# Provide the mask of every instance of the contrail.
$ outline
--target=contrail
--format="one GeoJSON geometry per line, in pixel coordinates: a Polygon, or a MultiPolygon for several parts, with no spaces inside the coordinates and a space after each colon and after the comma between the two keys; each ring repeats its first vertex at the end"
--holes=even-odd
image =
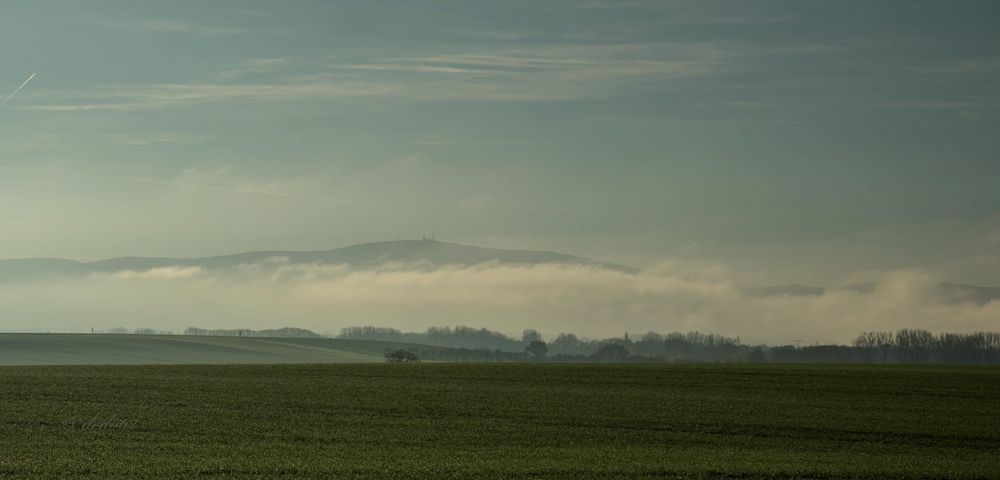
{"type": "Polygon", "coordinates": [[[0,107],[6,104],[10,98],[11,98],[15,95],[22,89],[35,77],[37,73],[31,73],[31,75],[19,86],[11,93],[0,103],[0,107]]]}

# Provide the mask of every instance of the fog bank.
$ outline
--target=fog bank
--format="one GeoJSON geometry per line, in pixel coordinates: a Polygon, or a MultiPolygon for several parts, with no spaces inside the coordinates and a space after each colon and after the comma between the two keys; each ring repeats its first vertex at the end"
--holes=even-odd
{"type": "Polygon", "coordinates": [[[669,262],[632,274],[582,266],[554,265],[515,266],[490,263],[464,267],[432,267],[425,265],[387,264],[375,269],[353,270],[345,266],[295,265],[276,259],[219,272],[196,267],[171,267],[90,275],[84,278],[0,284],[0,328],[6,331],[87,331],[121,326],[180,331],[187,327],[256,329],[292,326],[333,333],[346,326],[377,325],[415,332],[436,325],[463,325],[485,327],[517,335],[524,328],[536,328],[548,337],[565,331],[591,337],[619,336],[626,330],[631,333],[699,330],[740,337],[746,343],[847,343],[861,331],[920,327],[934,332],[990,330],[1000,324],[1000,302],[978,303],[957,301],[942,294],[938,279],[923,271],[909,270],[869,273],[857,278],[873,285],[870,291],[831,289],[817,296],[748,295],[724,266],[669,262]]]}

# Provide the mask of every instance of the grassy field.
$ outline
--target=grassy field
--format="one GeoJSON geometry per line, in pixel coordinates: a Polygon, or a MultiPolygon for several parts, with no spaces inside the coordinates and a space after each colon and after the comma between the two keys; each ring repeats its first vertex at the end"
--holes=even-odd
{"type": "Polygon", "coordinates": [[[428,364],[379,365],[214,365],[0,367],[0,477],[153,478],[753,478],[1000,478],[1000,368],[856,366],[428,364]]]}
{"type": "Polygon", "coordinates": [[[317,338],[260,338],[213,336],[161,335],[68,334],[0,333],[0,365],[82,365],[105,364],[208,364],[231,363],[247,364],[266,363],[344,363],[383,362],[385,348],[413,348],[413,345],[390,342],[317,338]]]}

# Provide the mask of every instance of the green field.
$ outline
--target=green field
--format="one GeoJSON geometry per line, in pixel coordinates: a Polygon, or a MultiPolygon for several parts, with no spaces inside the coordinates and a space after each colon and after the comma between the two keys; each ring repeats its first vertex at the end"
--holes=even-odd
{"type": "Polygon", "coordinates": [[[413,345],[392,342],[314,338],[294,338],[167,335],[148,335],[13,333],[0,333],[0,365],[83,365],[106,364],[209,364],[346,363],[383,362],[386,348],[414,348],[413,345]]]}
{"type": "Polygon", "coordinates": [[[1000,368],[952,367],[826,366],[449,364],[355,365],[214,365],[0,367],[0,477],[153,478],[705,478],[1000,478],[1000,368]]]}

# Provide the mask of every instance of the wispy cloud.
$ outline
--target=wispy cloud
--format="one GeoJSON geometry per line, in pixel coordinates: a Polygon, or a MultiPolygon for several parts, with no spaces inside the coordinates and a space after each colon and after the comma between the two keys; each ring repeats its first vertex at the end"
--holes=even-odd
{"type": "Polygon", "coordinates": [[[693,20],[687,23],[719,24],[717,25],[765,25],[788,22],[795,19],[791,16],[761,16],[745,15],[743,16],[723,16],[711,17],[700,20],[693,20]]]}
{"type": "Polygon", "coordinates": [[[264,187],[235,187],[188,182],[184,181],[155,179],[109,175],[99,175],[70,172],[62,172],[38,169],[6,166],[0,166],[0,170],[54,176],[59,176],[142,184],[182,187],[225,192],[240,194],[292,199],[296,199],[353,205],[365,205],[369,206],[382,205],[382,203],[339,198],[327,196],[302,194],[279,191],[264,187]]]}
{"type": "Polygon", "coordinates": [[[283,57],[267,57],[245,58],[224,66],[220,71],[214,73],[213,77],[218,81],[225,82],[256,75],[262,74],[266,75],[286,73],[293,70],[298,71],[315,71],[325,63],[322,59],[297,56],[285,56],[283,57]]]}
{"type": "Polygon", "coordinates": [[[304,79],[290,80],[286,83],[252,84],[199,83],[189,84],[158,84],[142,86],[108,87],[99,102],[67,101],[59,103],[39,104],[22,107],[27,110],[47,112],[76,112],[90,110],[134,111],[225,102],[241,102],[246,103],[303,100],[326,100],[340,98],[354,98],[389,94],[399,86],[347,80],[343,81],[324,76],[304,79]]]}
{"type": "Polygon", "coordinates": [[[551,145],[557,143],[549,141],[532,141],[502,140],[484,140],[430,139],[410,139],[401,141],[404,143],[422,146],[434,147],[443,146],[511,146],[534,145],[551,145]]]}
{"type": "Polygon", "coordinates": [[[171,132],[152,132],[136,131],[127,133],[70,132],[50,133],[26,133],[0,138],[0,151],[9,152],[22,152],[46,150],[61,150],[78,148],[82,145],[98,142],[104,145],[110,144],[121,146],[144,146],[174,144],[182,144],[191,145],[207,141],[213,137],[209,135],[171,132]]]}
{"type": "Polygon", "coordinates": [[[626,0],[585,0],[576,4],[577,8],[589,10],[605,10],[614,9],[637,8],[644,6],[642,2],[626,0]]]}
{"type": "Polygon", "coordinates": [[[206,141],[211,137],[207,135],[203,135],[172,133],[163,132],[153,133],[143,133],[130,133],[108,134],[104,136],[113,143],[118,145],[139,146],[162,144],[194,144],[206,141]]]}
{"type": "Polygon", "coordinates": [[[661,82],[710,74],[719,70],[732,55],[732,51],[719,45],[707,43],[641,43],[604,45],[588,44],[543,45],[522,48],[389,58],[383,61],[347,65],[340,68],[375,71],[381,70],[413,74],[399,93],[418,99],[448,99],[534,101],[557,101],[615,96],[644,82],[661,82]]]}
{"type": "Polygon", "coordinates": [[[243,29],[219,26],[204,25],[188,21],[165,19],[146,19],[122,18],[113,20],[104,20],[100,23],[107,28],[122,30],[175,33],[211,35],[227,35],[243,33],[243,29]]]}
{"type": "Polygon", "coordinates": [[[65,139],[64,136],[50,133],[35,133],[28,135],[20,135],[4,138],[0,138],[0,151],[11,152],[21,152],[42,150],[50,148],[54,146],[62,146],[65,139]]]}
{"type": "Polygon", "coordinates": [[[475,69],[436,65],[425,65],[405,63],[384,63],[380,64],[365,64],[345,65],[338,67],[343,69],[356,70],[379,71],[391,71],[402,72],[425,73],[460,74],[478,74],[482,71],[475,69]]]}
{"type": "Polygon", "coordinates": [[[925,73],[968,74],[993,74],[1000,73],[1000,56],[986,56],[984,57],[962,58],[947,58],[934,61],[926,61],[924,65],[912,67],[913,70],[925,73]]]}
{"type": "Polygon", "coordinates": [[[1000,99],[989,97],[990,98],[970,99],[926,99],[904,100],[885,100],[877,103],[879,107],[898,109],[953,110],[979,110],[996,109],[1000,108],[1000,99]]]}
{"type": "Polygon", "coordinates": [[[497,31],[475,30],[456,30],[451,32],[452,34],[463,37],[503,41],[511,41],[529,38],[538,35],[534,33],[514,31],[497,31]]]}
{"type": "Polygon", "coordinates": [[[708,75],[720,69],[735,53],[732,49],[710,43],[657,43],[630,44],[577,44],[539,45],[514,49],[491,49],[427,55],[390,56],[363,62],[340,62],[336,60],[295,57],[259,58],[230,66],[215,75],[217,82],[108,86],[89,92],[50,92],[50,98],[59,100],[21,107],[28,110],[50,112],[74,112],[92,110],[132,111],[226,102],[324,101],[369,97],[375,97],[405,101],[477,100],[542,102],[616,96],[638,85],[708,75]]]}

